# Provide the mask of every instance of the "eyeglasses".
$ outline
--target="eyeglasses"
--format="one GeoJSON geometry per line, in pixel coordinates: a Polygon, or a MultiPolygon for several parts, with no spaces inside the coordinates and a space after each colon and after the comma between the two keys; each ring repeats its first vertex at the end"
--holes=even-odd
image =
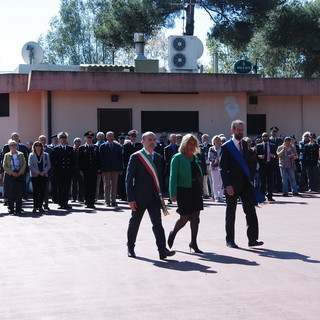
{"type": "Polygon", "coordinates": [[[35,144],[35,147],[41,147],[43,145],[39,144],[35,144]]]}
{"type": "Polygon", "coordinates": [[[267,137],[269,136],[267,135],[262,135],[262,138],[267,137]]]}

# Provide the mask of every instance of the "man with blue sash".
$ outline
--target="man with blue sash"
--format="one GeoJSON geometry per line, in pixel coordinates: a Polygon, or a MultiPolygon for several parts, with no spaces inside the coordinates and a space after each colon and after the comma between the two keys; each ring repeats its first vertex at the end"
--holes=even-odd
{"type": "Polygon", "coordinates": [[[259,234],[258,221],[255,208],[257,204],[264,202],[265,198],[253,187],[250,178],[250,174],[248,166],[248,147],[246,142],[242,140],[244,132],[244,122],[240,120],[236,120],[231,123],[231,131],[234,137],[222,145],[221,150],[221,159],[220,163],[221,175],[225,189],[226,201],[226,243],[229,248],[239,248],[235,242],[235,216],[238,198],[241,199],[243,210],[246,216],[248,244],[250,246],[258,246],[263,245],[263,241],[258,241],[258,232],[259,234]]]}
{"type": "Polygon", "coordinates": [[[165,207],[161,191],[162,173],[162,165],[160,155],[154,151],[156,144],[156,135],[152,132],[145,132],[142,136],[143,149],[132,154],[129,161],[126,174],[126,182],[127,200],[132,211],[127,233],[127,238],[128,256],[132,258],[136,257],[134,249],[139,227],[145,211],[148,210],[149,215],[152,225],[152,229],[156,239],[156,244],[158,248],[160,260],[163,260],[169,256],[172,256],[176,253],[167,249],[166,244],[165,233],[162,225],[161,216],[161,207],[165,215],[168,214],[165,207]]]}

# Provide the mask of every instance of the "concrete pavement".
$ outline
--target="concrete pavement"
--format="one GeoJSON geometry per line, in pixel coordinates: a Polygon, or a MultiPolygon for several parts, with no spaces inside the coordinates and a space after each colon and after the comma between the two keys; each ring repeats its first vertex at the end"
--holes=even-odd
{"type": "MultiPolygon", "coordinates": [[[[52,211],[38,218],[31,213],[31,202],[25,203],[25,213],[19,217],[6,214],[6,208],[0,203],[0,320],[44,320],[169,319],[210,319],[309,320],[320,319],[320,253],[319,249],[320,209],[320,195],[304,193],[301,197],[289,197],[275,196],[276,202],[257,210],[260,224],[260,239],[266,243],[262,248],[247,248],[245,218],[240,204],[237,209],[236,238],[239,249],[226,248],[224,237],[224,204],[216,204],[209,200],[205,200],[205,209],[201,214],[198,246],[205,254],[189,253],[190,229],[188,225],[178,234],[173,247],[177,254],[166,261],[159,260],[149,218],[146,213],[141,225],[136,246],[137,259],[128,258],[126,254],[126,233],[130,212],[126,203],[122,202],[116,210],[105,207],[100,199],[96,211],[84,209],[82,205],[76,204],[71,212],[58,211],[56,205],[50,204],[52,211]]],[[[167,236],[178,217],[172,205],[169,216],[163,217],[163,223],[167,236]]]]}

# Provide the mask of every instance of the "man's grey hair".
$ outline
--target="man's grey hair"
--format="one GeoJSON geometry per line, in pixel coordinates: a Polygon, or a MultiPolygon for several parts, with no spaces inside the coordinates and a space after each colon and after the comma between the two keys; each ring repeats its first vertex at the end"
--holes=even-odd
{"type": "Polygon", "coordinates": [[[149,135],[153,135],[156,136],[155,133],[152,132],[152,131],[148,131],[142,134],[142,140],[145,140],[145,137],[149,135]]]}
{"type": "Polygon", "coordinates": [[[242,120],[238,119],[233,121],[232,121],[231,125],[231,129],[235,129],[237,125],[241,124],[244,125],[244,122],[242,120]]]}

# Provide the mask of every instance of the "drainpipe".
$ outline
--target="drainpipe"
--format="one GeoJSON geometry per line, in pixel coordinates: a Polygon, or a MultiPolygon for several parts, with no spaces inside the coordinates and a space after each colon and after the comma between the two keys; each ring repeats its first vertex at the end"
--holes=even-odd
{"type": "Polygon", "coordinates": [[[304,129],[304,102],[303,95],[300,96],[301,113],[301,135],[305,132],[304,129]]]}
{"type": "Polygon", "coordinates": [[[51,141],[52,131],[52,93],[53,92],[49,91],[47,93],[47,121],[48,131],[48,141],[51,141]]]}

